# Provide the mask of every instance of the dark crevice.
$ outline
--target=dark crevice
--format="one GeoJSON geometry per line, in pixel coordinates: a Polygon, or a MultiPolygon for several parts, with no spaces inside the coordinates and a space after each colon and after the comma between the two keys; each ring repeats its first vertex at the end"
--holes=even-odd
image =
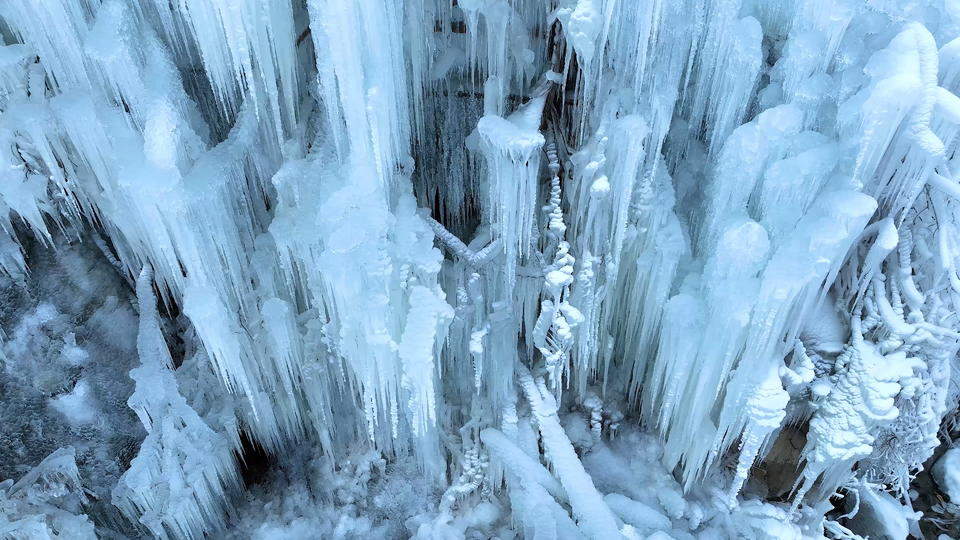
{"type": "Polygon", "coordinates": [[[241,449],[240,453],[235,452],[240,468],[241,477],[246,488],[258,484],[263,483],[266,479],[272,464],[274,460],[272,455],[256,441],[252,437],[246,430],[240,432],[241,449]]]}

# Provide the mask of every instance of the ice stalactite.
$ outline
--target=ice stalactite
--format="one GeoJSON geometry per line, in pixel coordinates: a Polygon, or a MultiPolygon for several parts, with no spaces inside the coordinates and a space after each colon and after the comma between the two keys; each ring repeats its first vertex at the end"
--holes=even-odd
{"type": "Polygon", "coordinates": [[[427,442],[417,452],[427,456],[432,453],[430,464],[439,463],[442,459],[439,453],[439,447],[431,448],[427,445],[437,445],[436,440],[429,439],[427,434],[438,430],[437,407],[437,380],[439,368],[435,361],[439,354],[444,338],[446,327],[452,317],[452,308],[445,302],[441,294],[422,285],[414,285],[410,295],[410,309],[399,345],[399,353],[403,371],[402,382],[408,393],[408,411],[413,435],[427,442]]]}
{"type": "Polygon", "coordinates": [[[196,54],[202,62],[203,74],[207,76],[221,110],[216,112],[225,116],[236,114],[243,102],[249,98],[258,116],[272,129],[276,137],[271,146],[276,149],[295,129],[298,123],[303,78],[297,49],[301,42],[292,3],[251,1],[231,2],[201,0],[180,2],[175,10],[167,2],[155,1],[137,7],[147,13],[155,13],[166,38],[174,45],[173,52],[183,55],[196,54]]]}
{"type": "Polygon", "coordinates": [[[726,139],[717,160],[710,183],[705,190],[707,214],[698,225],[698,250],[703,253],[712,253],[721,230],[722,222],[735,216],[746,216],[751,195],[764,174],[764,169],[774,160],[780,159],[786,149],[790,137],[797,134],[801,127],[802,113],[797,107],[788,104],[765,110],[750,122],[740,126],[726,139]],[[744,159],[746,154],[752,155],[753,159],[744,159]]]}
{"type": "Polygon", "coordinates": [[[606,300],[616,286],[624,245],[627,241],[630,197],[617,197],[618,193],[634,193],[642,179],[640,169],[643,161],[644,143],[648,128],[639,116],[631,115],[618,118],[612,110],[610,116],[598,130],[590,142],[570,157],[572,172],[572,194],[568,196],[571,207],[584,209],[571,217],[570,242],[575,252],[587,258],[580,265],[580,274],[571,288],[571,295],[583,304],[586,317],[577,348],[577,375],[582,384],[588,379],[591,371],[600,369],[600,362],[610,361],[606,345],[610,343],[609,334],[612,309],[604,309],[606,300]]]}
{"type": "Polygon", "coordinates": [[[697,80],[692,86],[692,95],[684,96],[688,103],[691,130],[705,129],[708,147],[719,149],[719,144],[743,119],[750,104],[750,97],[754,92],[762,63],[762,30],[758,21],[752,16],[737,20],[736,15],[739,2],[731,1],[717,1],[705,9],[716,11],[708,14],[715,22],[708,27],[702,38],[703,43],[697,54],[701,55],[699,67],[692,75],[697,80]],[[727,97],[722,100],[709,99],[712,94],[722,94],[727,97]]]}
{"type": "Polygon", "coordinates": [[[741,437],[738,460],[733,481],[729,493],[734,503],[748,476],[751,469],[758,457],[762,446],[767,442],[769,438],[780,426],[786,414],[785,409],[789,401],[789,395],[783,387],[780,376],[780,369],[774,369],[755,390],[747,402],[747,415],[749,419],[741,437]]]}
{"type": "Polygon", "coordinates": [[[747,420],[742,407],[743,396],[761,383],[757,376],[763,376],[763,368],[770,366],[771,358],[777,365],[790,349],[783,344],[792,342],[799,332],[798,323],[825,294],[823,284],[832,282],[841,266],[844,256],[863,229],[876,207],[875,201],[870,197],[851,191],[824,192],[781,247],[774,251],[767,266],[762,273],[758,300],[752,314],[741,358],[728,384],[719,423],[724,446],[738,434],[747,420]]]}
{"type": "Polygon", "coordinates": [[[717,245],[717,251],[706,264],[698,294],[686,297],[686,311],[682,310],[677,298],[678,308],[665,310],[657,362],[644,384],[660,384],[647,391],[646,398],[651,406],[656,398],[670,405],[663,407],[659,424],[668,432],[666,456],[670,459],[678,459],[681,454],[697,446],[696,439],[714,431],[716,420],[710,417],[710,409],[725,385],[726,377],[746,342],[750,313],[758,297],[760,286],[759,271],[769,251],[769,242],[763,228],[754,221],[729,222],[717,245]],[[695,348],[691,353],[694,364],[677,376],[670,364],[661,366],[661,360],[684,361],[683,355],[675,354],[668,349],[686,343],[695,348]],[[664,386],[665,374],[679,378],[673,383],[664,386]],[[690,429],[679,428],[691,420],[699,425],[690,429]],[[677,329],[691,328],[687,337],[677,329]],[[690,397],[682,400],[676,396],[683,392],[690,397]],[[674,396],[666,398],[659,392],[670,392],[674,396]]]}
{"type": "Polygon", "coordinates": [[[546,96],[538,96],[519,110],[506,118],[489,112],[477,123],[476,140],[477,150],[483,155],[487,171],[489,220],[496,229],[497,236],[504,244],[505,259],[504,276],[504,290],[510,291],[515,281],[516,268],[531,251],[538,193],[537,178],[540,160],[540,150],[546,140],[538,130],[546,96]]]}
{"type": "MultiPolygon", "coordinates": [[[[377,444],[389,449],[400,432],[433,439],[423,450],[433,445],[433,455],[438,451],[434,423],[438,413],[435,382],[439,368],[434,359],[452,314],[436,284],[440,253],[432,244],[433,232],[415,210],[413,198],[407,195],[398,200],[396,213],[391,213],[375,185],[371,169],[352,170],[349,166],[338,169],[323,166],[322,157],[310,157],[295,168],[281,170],[273,180],[282,198],[270,231],[280,253],[285,281],[326,319],[325,331],[331,334],[335,362],[343,361],[360,390],[366,432],[377,444]],[[359,297],[364,305],[379,305],[382,309],[367,313],[353,309],[359,297]],[[304,183],[298,171],[316,171],[316,182],[304,183]],[[304,233],[315,230],[320,234],[308,239],[304,233]],[[344,174],[350,183],[339,186],[344,174]],[[371,342],[365,336],[380,336],[371,342]],[[388,427],[386,433],[379,428],[380,424],[388,427]],[[363,213],[350,209],[364,207],[363,213]]],[[[430,465],[437,466],[435,454],[430,465]]]]}
{"type": "MultiPolygon", "coordinates": [[[[408,63],[416,59],[404,56],[405,17],[399,13],[404,6],[381,1],[352,3],[321,0],[311,0],[308,4],[316,61],[320,97],[328,124],[329,134],[341,160],[372,165],[379,182],[389,185],[398,166],[407,154],[410,142],[410,103],[417,105],[422,88],[408,87],[408,63]]],[[[430,66],[418,64],[413,67],[425,70],[430,66]]],[[[427,23],[415,17],[410,23],[427,23]]],[[[417,17],[413,11],[409,16],[417,17]]]]}

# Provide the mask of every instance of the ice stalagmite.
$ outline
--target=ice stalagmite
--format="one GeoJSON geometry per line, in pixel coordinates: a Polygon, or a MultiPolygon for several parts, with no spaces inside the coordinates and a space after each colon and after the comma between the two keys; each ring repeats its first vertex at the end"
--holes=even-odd
{"type": "Polygon", "coordinates": [[[153,269],[147,265],[141,272],[137,282],[137,296],[140,307],[140,318],[137,349],[142,365],[130,372],[137,384],[129,404],[137,413],[148,433],[129,469],[121,478],[113,493],[113,502],[131,521],[137,521],[157,537],[185,538],[216,525],[221,521],[228,493],[238,488],[237,470],[230,441],[226,434],[214,432],[181,395],[172,368],[172,361],[160,328],[152,279],[153,269]]]}

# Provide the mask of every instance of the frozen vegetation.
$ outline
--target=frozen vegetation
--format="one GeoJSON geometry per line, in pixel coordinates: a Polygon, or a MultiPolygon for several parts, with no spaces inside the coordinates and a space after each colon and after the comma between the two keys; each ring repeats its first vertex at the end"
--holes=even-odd
{"type": "Polygon", "coordinates": [[[0,0],[0,539],[203,539],[414,538],[427,539],[960,539],[960,0],[0,0]]]}

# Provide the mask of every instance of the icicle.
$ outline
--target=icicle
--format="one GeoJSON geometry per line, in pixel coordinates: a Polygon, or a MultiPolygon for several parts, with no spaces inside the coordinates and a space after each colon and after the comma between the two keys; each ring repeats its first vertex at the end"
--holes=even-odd
{"type": "Polygon", "coordinates": [[[403,20],[397,12],[401,6],[381,0],[371,2],[347,3],[325,0],[309,0],[308,5],[323,104],[339,157],[344,160],[347,156],[359,163],[372,163],[377,178],[385,185],[392,185],[394,171],[408,151],[410,132],[406,84],[407,72],[403,59],[401,39],[404,34],[399,26],[403,20]],[[341,134],[344,125],[345,137],[341,134]]]}
{"type": "Polygon", "coordinates": [[[515,279],[516,267],[522,257],[528,254],[532,246],[531,236],[537,193],[536,177],[538,172],[540,149],[545,140],[542,134],[538,131],[545,97],[540,95],[507,118],[495,115],[487,115],[480,119],[477,126],[478,149],[484,156],[487,168],[489,221],[495,228],[498,237],[504,243],[506,290],[510,290],[515,279]]]}
{"type": "Polygon", "coordinates": [[[83,56],[82,42],[88,29],[90,17],[99,3],[92,0],[56,0],[40,3],[29,0],[12,0],[0,6],[0,16],[7,20],[9,27],[24,43],[28,43],[42,59],[42,67],[53,84],[62,89],[94,87],[92,79],[96,76],[83,56]]]}
{"type": "MultiPolygon", "coordinates": [[[[409,392],[409,414],[414,436],[422,437],[429,432],[437,429],[437,394],[438,390],[435,386],[438,370],[435,364],[446,327],[452,316],[452,308],[433,291],[423,286],[414,286],[410,294],[410,311],[407,315],[407,320],[399,345],[399,356],[403,366],[403,381],[409,392]]],[[[419,453],[424,456],[435,455],[424,459],[432,459],[436,463],[440,462],[439,449],[420,448],[419,453]]]]}
{"type": "Polygon", "coordinates": [[[697,58],[699,65],[694,84],[690,88],[691,95],[685,96],[690,108],[691,140],[700,129],[705,129],[707,142],[712,154],[720,149],[719,143],[742,121],[750,103],[750,97],[758,80],[763,62],[761,47],[762,30],[758,21],[752,17],[735,20],[738,1],[721,0],[710,3],[712,23],[708,28],[697,58]],[[713,99],[717,95],[724,95],[722,100],[713,99]]]}
{"type": "Polygon", "coordinates": [[[893,39],[885,50],[875,53],[865,69],[872,83],[841,106],[840,117],[847,130],[860,133],[854,175],[879,202],[884,211],[896,215],[912,205],[925,179],[944,156],[944,143],[930,128],[931,115],[938,96],[937,73],[938,55],[933,38],[925,28],[912,23],[893,39]]]}
{"type": "MultiPolygon", "coordinates": [[[[428,480],[442,485],[441,526],[460,520],[456,506],[474,491],[506,488],[519,536],[615,537],[669,529],[682,516],[703,534],[717,533],[701,502],[671,502],[669,518],[589,477],[587,460],[614,449],[600,434],[616,430],[624,403],[660,436],[663,462],[682,477],[685,490],[715,486],[720,458],[740,451],[726,500],[736,497],[784,420],[810,424],[796,501],[822,499],[854,472],[905,492],[910,473],[933,451],[940,421],[956,398],[949,374],[958,341],[957,157],[960,140],[960,46],[955,8],[844,0],[648,0],[283,1],[251,0],[5,0],[0,7],[0,182],[0,269],[21,280],[34,245],[93,228],[96,247],[128,279],[136,274],[141,311],[133,407],[150,434],[114,494],[123,513],[157,536],[194,537],[212,532],[225,521],[226,494],[237,482],[238,421],[252,439],[272,450],[309,440],[331,467],[359,446],[389,459],[411,457],[428,480]],[[175,372],[157,312],[157,299],[182,309],[193,352],[175,372]],[[590,416],[577,424],[588,451],[582,464],[558,418],[563,390],[590,416]],[[835,360],[848,333],[837,313],[854,318],[853,340],[835,360]],[[529,406],[516,404],[518,380],[529,406]]],[[[747,503],[733,514],[771,523],[787,516],[771,506],[747,503]]],[[[17,495],[3,484],[4,502],[17,495]]]]}
{"type": "Polygon", "coordinates": [[[722,221],[732,216],[745,214],[748,200],[762,174],[768,160],[779,158],[785,147],[787,138],[801,130],[802,112],[794,105],[783,105],[763,112],[753,121],[737,128],[725,142],[719,155],[711,183],[706,188],[706,215],[700,227],[698,249],[699,253],[711,253],[719,231],[719,226],[722,221]]]}
{"type": "Polygon", "coordinates": [[[747,401],[747,415],[749,419],[741,438],[740,451],[733,481],[728,493],[731,500],[735,501],[758,455],[761,448],[771,433],[778,429],[785,416],[785,408],[790,398],[789,394],[784,390],[779,375],[779,369],[772,369],[769,375],[756,389],[754,393],[747,401]]]}
{"type": "MultiPolygon", "coordinates": [[[[645,398],[651,406],[658,400],[665,400],[656,392],[664,392],[672,399],[661,415],[661,428],[666,434],[666,460],[672,463],[683,455],[694,458],[686,464],[691,472],[698,468],[693,464],[704,458],[708,446],[697,442],[714,433],[716,420],[712,414],[716,398],[721,395],[729,374],[746,342],[751,312],[756,302],[760,287],[758,276],[768,256],[769,242],[765,230],[754,221],[730,222],[719,240],[716,253],[707,261],[699,295],[705,300],[698,304],[703,320],[682,316],[668,318],[669,308],[665,313],[662,329],[661,347],[651,377],[666,369],[668,373],[684,362],[691,363],[686,376],[672,377],[672,382],[661,390],[656,385],[645,389],[645,398]],[[683,336],[688,325],[693,325],[690,332],[694,338],[686,345],[683,336]],[[683,353],[689,348],[697,347],[697,338],[702,340],[693,355],[683,353]]],[[[648,386],[655,379],[647,379],[648,386]]],[[[676,296],[671,303],[679,300],[676,296]]]]}
{"type": "Polygon", "coordinates": [[[193,41],[211,86],[224,112],[232,113],[238,110],[244,96],[249,96],[258,115],[264,117],[266,122],[271,123],[277,143],[282,142],[292,131],[298,120],[300,101],[300,81],[303,76],[298,65],[297,38],[292,4],[288,2],[266,2],[259,0],[226,1],[222,0],[182,0],[173,12],[160,0],[153,0],[166,33],[176,47],[190,48],[176,41],[186,34],[193,41]]]}

